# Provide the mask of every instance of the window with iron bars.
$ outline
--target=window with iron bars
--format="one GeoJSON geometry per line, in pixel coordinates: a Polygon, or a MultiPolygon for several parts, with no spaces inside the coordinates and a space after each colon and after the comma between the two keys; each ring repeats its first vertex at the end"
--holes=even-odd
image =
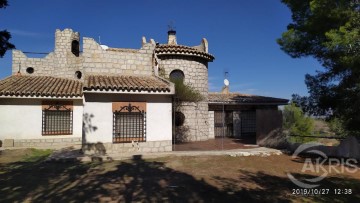
{"type": "Polygon", "coordinates": [[[43,109],[42,114],[42,135],[70,135],[72,134],[73,122],[73,113],[71,108],[67,108],[65,105],[57,104],[53,104],[48,106],[48,107],[43,109]]]}
{"type": "Polygon", "coordinates": [[[128,106],[122,106],[120,109],[113,112],[113,143],[123,143],[135,141],[140,142],[146,142],[146,113],[142,110],[141,110],[136,106],[132,106],[130,102],[128,106]]]}

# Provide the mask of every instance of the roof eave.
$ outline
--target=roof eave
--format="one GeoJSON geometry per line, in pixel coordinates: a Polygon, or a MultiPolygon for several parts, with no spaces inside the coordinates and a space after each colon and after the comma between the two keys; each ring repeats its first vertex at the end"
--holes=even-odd
{"type": "Polygon", "coordinates": [[[1,95],[0,98],[9,98],[26,99],[65,99],[82,100],[83,98],[83,96],[63,96],[59,97],[45,96],[25,96],[27,95],[21,96],[9,96],[1,95]]]}
{"type": "Polygon", "coordinates": [[[149,91],[129,90],[111,90],[89,89],[85,89],[84,88],[83,93],[91,93],[108,94],[141,94],[158,95],[174,95],[175,93],[175,91],[171,89],[168,91],[149,91]]]}
{"type": "Polygon", "coordinates": [[[174,55],[191,56],[201,58],[207,60],[209,62],[214,62],[212,61],[216,58],[210,55],[211,56],[203,56],[194,54],[186,53],[170,52],[159,52],[161,53],[157,53],[155,54],[159,56],[164,55],[164,56],[169,55],[174,55]]]}
{"type": "Polygon", "coordinates": [[[228,105],[286,105],[289,103],[287,102],[248,102],[250,103],[244,102],[222,102],[218,101],[220,102],[213,101],[211,102],[209,101],[208,103],[209,105],[214,104],[214,105],[218,104],[223,105],[221,104],[228,105]]]}

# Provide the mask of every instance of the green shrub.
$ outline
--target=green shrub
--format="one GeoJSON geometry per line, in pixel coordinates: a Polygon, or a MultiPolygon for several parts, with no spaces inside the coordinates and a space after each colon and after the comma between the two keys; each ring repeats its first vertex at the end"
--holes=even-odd
{"type": "Polygon", "coordinates": [[[333,118],[328,121],[329,127],[331,131],[332,132],[337,136],[341,136],[341,137],[346,135],[345,129],[343,127],[343,123],[341,119],[336,117],[333,118]]]}
{"type": "Polygon", "coordinates": [[[188,85],[184,84],[183,80],[177,79],[179,80],[171,80],[175,85],[175,95],[174,97],[180,101],[187,102],[198,102],[204,100],[204,98],[200,92],[196,90],[192,87],[188,85]]]}
{"type": "Polygon", "coordinates": [[[333,132],[336,136],[340,137],[355,136],[360,137],[360,131],[355,130],[351,131],[352,130],[347,130],[345,126],[345,121],[338,117],[332,117],[328,122],[329,127],[331,132],[333,132]]]}
{"type": "Polygon", "coordinates": [[[301,137],[304,136],[311,136],[313,135],[314,127],[314,121],[312,118],[305,116],[302,110],[293,103],[292,103],[284,107],[283,118],[284,116],[283,123],[284,129],[287,131],[290,136],[290,141],[293,142],[301,142],[299,143],[309,142],[315,140],[314,138],[308,137],[301,137]]]}

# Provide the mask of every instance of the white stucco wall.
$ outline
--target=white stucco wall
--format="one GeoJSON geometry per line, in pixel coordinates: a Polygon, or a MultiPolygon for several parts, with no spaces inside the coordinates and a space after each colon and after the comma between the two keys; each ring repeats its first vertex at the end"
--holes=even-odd
{"type": "Polygon", "coordinates": [[[15,98],[10,99],[4,98],[0,98],[0,140],[9,139],[40,139],[55,138],[59,138],[82,137],[82,115],[83,111],[82,100],[74,100],[73,117],[73,135],[42,136],[42,99],[15,98]]]}
{"type": "Polygon", "coordinates": [[[83,141],[87,143],[98,143],[96,142],[107,143],[112,142],[112,127],[113,123],[112,110],[112,102],[86,102],[84,106],[84,132],[85,136],[83,137],[83,141]]]}
{"type": "Polygon", "coordinates": [[[84,118],[87,116],[90,119],[84,119],[85,128],[84,129],[85,135],[83,139],[88,143],[95,143],[99,142],[104,143],[112,143],[113,121],[112,102],[146,102],[146,141],[157,141],[172,140],[172,105],[171,96],[167,95],[142,95],[120,94],[85,93],[84,118]]]}

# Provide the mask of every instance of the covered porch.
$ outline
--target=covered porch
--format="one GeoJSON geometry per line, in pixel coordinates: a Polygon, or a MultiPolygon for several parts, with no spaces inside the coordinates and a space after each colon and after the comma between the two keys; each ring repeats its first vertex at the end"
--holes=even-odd
{"type": "Polygon", "coordinates": [[[238,93],[209,93],[209,122],[210,126],[209,131],[210,136],[216,138],[222,138],[224,137],[235,140],[244,144],[250,144],[255,145],[260,143],[262,139],[266,138],[269,134],[275,130],[281,129],[282,125],[282,113],[278,110],[278,106],[287,104],[289,100],[276,98],[242,94],[238,93]]]}

